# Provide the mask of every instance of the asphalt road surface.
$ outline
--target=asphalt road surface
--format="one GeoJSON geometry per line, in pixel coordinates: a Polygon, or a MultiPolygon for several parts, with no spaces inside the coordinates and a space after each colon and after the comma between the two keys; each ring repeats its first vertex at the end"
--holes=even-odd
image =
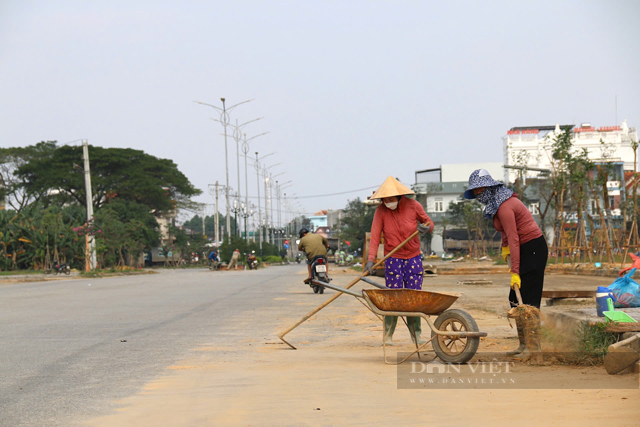
{"type": "Polygon", "coordinates": [[[112,412],[117,406],[117,401],[140,391],[143,385],[176,361],[185,358],[194,347],[205,343],[234,341],[233,318],[274,305],[274,299],[282,288],[283,278],[300,281],[304,266],[296,265],[269,268],[256,271],[212,272],[205,270],[166,270],[157,274],[96,279],[74,279],[45,282],[17,283],[0,283],[0,426],[63,426],[78,425],[89,419],[112,412]]]}

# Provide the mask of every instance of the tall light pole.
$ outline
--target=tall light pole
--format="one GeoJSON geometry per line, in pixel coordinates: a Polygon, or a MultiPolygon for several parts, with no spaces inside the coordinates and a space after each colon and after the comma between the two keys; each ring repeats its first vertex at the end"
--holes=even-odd
{"type": "Polygon", "coordinates": [[[258,201],[258,220],[259,242],[260,254],[261,260],[263,257],[262,244],[263,238],[262,240],[261,217],[260,192],[260,184],[259,173],[260,167],[259,163],[258,152],[255,152],[256,158],[255,166],[257,179],[258,201]]]}
{"type": "MultiPolygon", "coordinates": [[[[244,140],[242,144],[242,150],[244,155],[245,161],[245,206],[249,207],[248,196],[248,182],[247,161],[247,157],[250,147],[248,142],[260,136],[267,134],[269,132],[265,132],[254,136],[248,139],[246,133],[244,133],[244,140]]],[[[244,225],[247,243],[249,242],[247,231],[247,216],[244,216],[244,225]]]]}
{"type": "Polygon", "coordinates": [[[256,172],[257,185],[258,195],[258,231],[260,235],[259,243],[260,245],[260,253],[261,259],[263,255],[262,250],[262,246],[263,238],[261,225],[262,218],[260,200],[260,165],[259,161],[261,160],[276,153],[274,152],[270,153],[259,158],[258,157],[258,152],[255,152],[256,158],[254,165],[256,172]]]}
{"type": "MultiPolygon", "coordinates": [[[[270,182],[269,190],[270,210],[271,224],[272,222],[272,230],[279,228],[279,218],[277,205],[275,210],[276,210],[275,214],[276,218],[276,222],[274,225],[273,216],[274,216],[272,204],[273,197],[272,196],[272,190],[274,179],[275,178],[282,175],[287,172],[282,172],[276,175],[270,174],[269,178],[270,182]]],[[[277,180],[276,183],[276,197],[279,201],[278,191],[277,180]]],[[[275,244],[277,245],[277,236],[274,239],[275,244]]],[[[274,234],[272,231],[272,236],[274,234]]]]}
{"type": "Polygon", "coordinates": [[[226,179],[225,193],[226,201],[226,223],[227,235],[230,242],[230,235],[231,237],[230,228],[230,214],[229,191],[229,178],[228,155],[227,132],[227,127],[230,122],[229,112],[239,105],[252,101],[252,99],[244,101],[227,108],[225,102],[225,97],[219,99],[222,101],[223,108],[221,109],[214,105],[198,101],[193,101],[199,104],[209,106],[220,112],[220,120],[212,119],[218,121],[223,125],[224,129],[225,153],[226,179]]]}
{"type": "MultiPolygon", "coordinates": [[[[242,140],[242,128],[248,124],[262,119],[265,117],[261,117],[256,119],[251,120],[242,124],[238,124],[237,118],[235,126],[232,125],[233,129],[232,135],[236,143],[237,165],[237,200],[236,204],[240,205],[241,193],[240,170],[240,164],[239,160],[240,156],[240,150],[239,145],[242,140]]],[[[237,212],[234,212],[235,216],[236,224],[237,222],[237,212]]],[[[236,225],[236,231],[238,231],[238,227],[236,225]]]]}
{"type": "Polygon", "coordinates": [[[234,214],[235,224],[234,236],[238,235],[239,233],[239,228],[237,218],[237,214],[242,211],[241,210],[241,206],[238,202],[238,200],[237,195],[236,197],[233,201],[233,206],[231,210],[234,214]]]}
{"type": "Polygon", "coordinates": [[[271,188],[272,177],[269,171],[269,169],[282,164],[281,162],[263,168],[263,176],[265,187],[265,215],[266,223],[267,227],[266,232],[269,239],[269,243],[273,243],[272,242],[273,233],[269,229],[269,225],[272,224],[271,192],[270,190],[271,188]]]}
{"type": "Polygon", "coordinates": [[[249,206],[244,203],[242,203],[241,210],[241,215],[244,219],[244,227],[245,239],[248,245],[249,239],[247,229],[247,219],[248,217],[253,215],[253,211],[249,206]]]}
{"type": "MultiPolygon", "coordinates": [[[[287,182],[280,184],[276,180],[277,186],[278,218],[279,228],[283,228],[282,214],[281,207],[281,201],[280,199],[282,190],[291,186],[292,180],[287,181],[287,182]]],[[[285,204],[286,202],[286,192],[285,194],[285,204]]],[[[286,216],[286,211],[285,213],[285,218],[286,216]]]]}

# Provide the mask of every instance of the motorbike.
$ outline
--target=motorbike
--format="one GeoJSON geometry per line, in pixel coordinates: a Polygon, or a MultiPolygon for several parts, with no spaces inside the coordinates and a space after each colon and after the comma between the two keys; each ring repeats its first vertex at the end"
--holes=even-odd
{"type": "Polygon", "coordinates": [[[66,263],[59,263],[56,261],[53,262],[52,270],[53,274],[57,275],[58,274],[64,274],[69,275],[71,271],[71,270],[70,266],[66,263]]]}
{"type": "MultiPolygon", "coordinates": [[[[327,266],[328,262],[326,256],[316,256],[311,262],[311,271],[312,279],[328,283],[331,279],[327,276],[327,266]]],[[[309,286],[313,289],[314,293],[324,294],[324,286],[316,285],[309,281],[309,286]]]]}
{"type": "Polygon", "coordinates": [[[257,269],[258,267],[258,262],[256,257],[254,253],[252,253],[247,256],[247,265],[250,270],[253,269],[257,269]]]}
{"type": "Polygon", "coordinates": [[[299,252],[296,257],[296,261],[299,265],[300,264],[302,260],[302,256],[299,252]]]}

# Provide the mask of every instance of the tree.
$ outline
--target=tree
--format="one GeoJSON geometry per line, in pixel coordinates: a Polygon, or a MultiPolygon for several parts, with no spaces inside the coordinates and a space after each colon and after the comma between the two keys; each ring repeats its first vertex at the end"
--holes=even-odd
{"type": "MultiPolygon", "coordinates": [[[[183,227],[188,229],[197,234],[202,234],[202,217],[196,214],[192,218],[184,222],[183,227]]],[[[215,239],[215,215],[210,216],[205,216],[205,234],[208,238],[212,238],[215,241],[220,241],[224,239],[215,239]]],[[[220,232],[223,236],[225,232],[223,225],[225,224],[226,216],[219,213],[218,215],[221,226],[220,232]]],[[[230,216],[231,229],[235,230],[236,223],[234,216],[230,216]]]]}
{"type": "Polygon", "coordinates": [[[365,238],[365,233],[371,230],[372,223],[376,208],[372,206],[366,205],[358,198],[354,200],[349,200],[343,212],[342,223],[342,227],[339,233],[340,238],[351,242],[351,248],[354,250],[362,250],[365,238]]]}
{"type": "Polygon", "coordinates": [[[469,245],[469,254],[472,254],[475,247],[475,255],[478,256],[478,243],[482,243],[483,254],[487,253],[487,243],[485,237],[489,235],[488,228],[491,224],[491,220],[485,217],[482,207],[478,201],[474,200],[469,201],[463,200],[449,205],[450,220],[452,224],[465,228],[467,232],[469,245]]]}
{"type": "Polygon", "coordinates": [[[38,143],[34,146],[9,148],[0,148],[0,196],[2,200],[6,200],[10,207],[19,212],[30,203],[37,202],[47,191],[43,191],[27,192],[25,179],[16,175],[16,170],[32,161],[49,159],[56,149],[56,143],[52,141],[38,143]]]}
{"type": "MultiPolygon", "coordinates": [[[[106,148],[89,146],[93,202],[96,210],[115,199],[126,200],[146,205],[157,213],[190,207],[193,203],[189,198],[200,193],[178,169],[173,161],[154,157],[139,150],[118,148],[106,148]]],[[[48,193],[48,204],[61,201],[73,201],[81,205],[86,204],[84,177],[82,166],[82,148],[74,146],[56,147],[53,141],[54,150],[50,151],[50,155],[31,158],[28,162],[17,167],[15,174],[20,181],[21,188],[29,195],[41,195],[48,193]]]]}

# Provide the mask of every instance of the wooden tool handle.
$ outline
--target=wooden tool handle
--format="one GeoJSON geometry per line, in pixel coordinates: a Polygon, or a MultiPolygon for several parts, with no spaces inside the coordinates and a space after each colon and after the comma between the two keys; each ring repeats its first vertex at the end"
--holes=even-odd
{"type": "Polygon", "coordinates": [[[608,347],[608,351],[612,351],[620,347],[628,345],[639,339],[640,339],[640,333],[626,339],[613,344],[608,347]]]}
{"type": "Polygon", "coordinates": [[[512,289],[514,289],[518,302],[519,305],[523,305],[522,296],[521,298],[520,288],[517,286],[516,286],[512,289]]]}

